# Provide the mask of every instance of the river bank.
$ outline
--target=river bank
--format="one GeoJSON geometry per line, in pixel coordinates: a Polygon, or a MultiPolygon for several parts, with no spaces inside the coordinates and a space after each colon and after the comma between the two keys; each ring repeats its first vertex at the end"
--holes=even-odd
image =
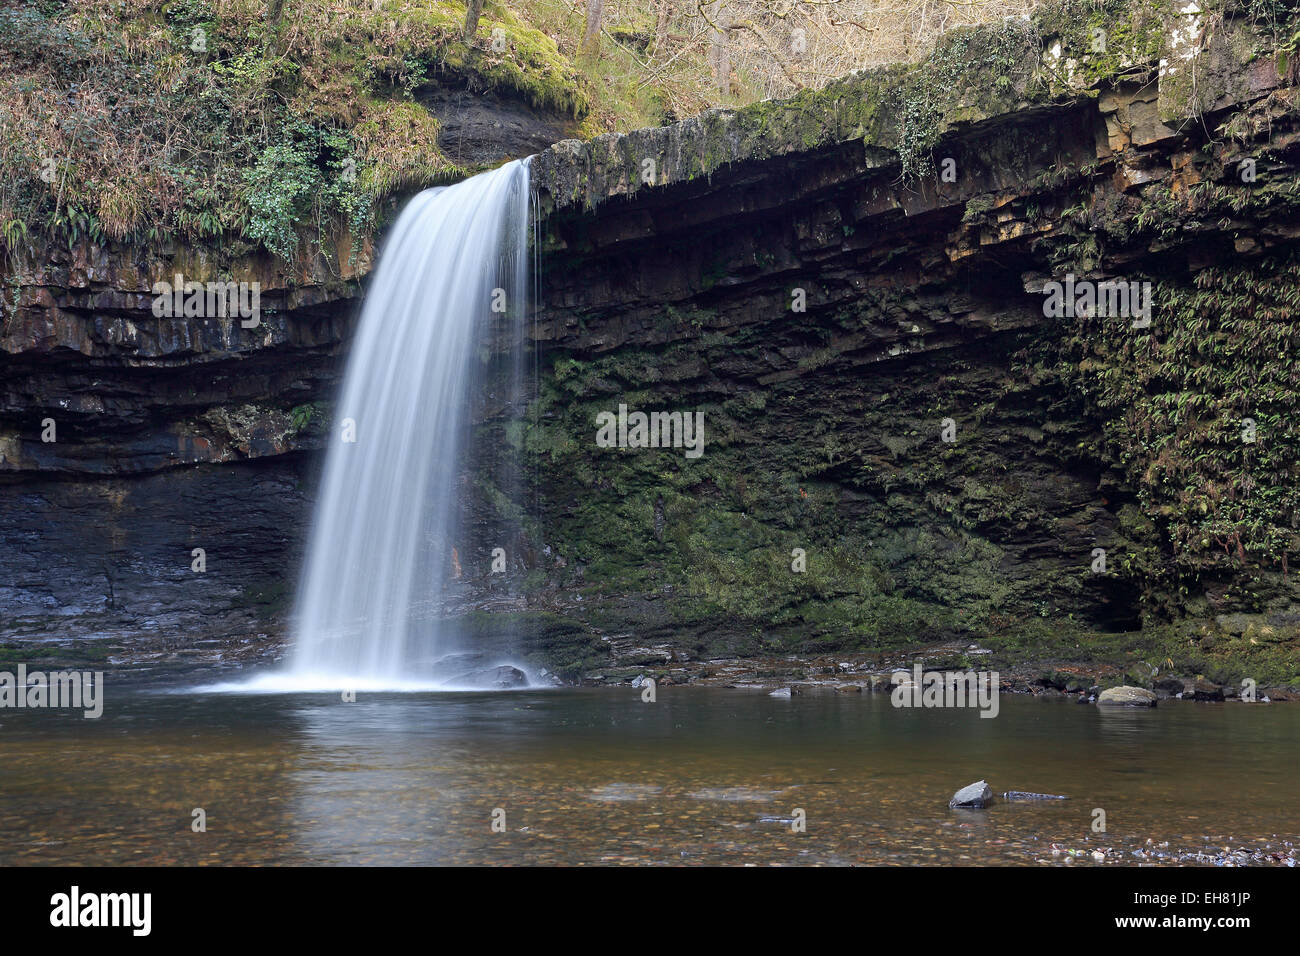
{"type": "MultiPolygon", "coordinates": [[[[675,645],[640,641],[629,635],[601,639],[608,652],[604,663],[564,677],[536,657],[529,671],[533,687],[625,687],[638,690],[648,677],[660,686],[786,691],[793,695],[889,693],[895,685],[893,675],[920,667],[924,670],[998,672],[1000,692],[1046,699],[1063,698],[1092,703],[1103,689],[1124,685],[1150,689],[1159,700],[1187,700],[1209,703],[1238,702],[1253,689],[1254,703],[1279,703],[1300,700],[1300,689],[1290,685],[1213,681],[1201,675],[1163,667],[1132,657],[1111,662],[1054,656],[1013,661],[1005,649],[961,641],[921,644],[888,652],[839,651],[819,654],[693,657],[675,645]]],[[[145,634],[126,639],[0,644],[0,669],[21,662],[34,668],[114,670],[135,682],[172,681],[179,675],[194,675],[196,679],[238,680],[240,675],[280,667],[287,657],[290,642],[283,634],[261,632],[190,642],[170,636],[145,634]]],[[[509,653],[503,659],[521,660],[509,653]]]]}

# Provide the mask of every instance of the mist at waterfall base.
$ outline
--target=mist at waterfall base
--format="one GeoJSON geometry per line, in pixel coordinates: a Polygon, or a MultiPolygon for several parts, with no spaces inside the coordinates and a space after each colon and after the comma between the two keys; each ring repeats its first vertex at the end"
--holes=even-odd
{"type": "MultiPolygon", "coordinates": [[[[529,193],[529,162],[523,159],[451,186],[425,190],[410,201],[391,230],[364,302],[328,438],[328,449],[293,618],[293,642],[286,669],[215,689],[279,692],[493,689],[482,677],[506,665],[528,673],[517,661],[482,659],[442,614],[446,582],[480,556],[455,555],[460,468],[470,451],[470,404],[481,383],[479,345],[489,331],[502,322],[512,344],[506,408],[513,414],[522,407],[524,323],[527,312],[529,193]]],[[[494,480],[507,491],[518,489],[518,456],[504,448],[494,480]]]]}

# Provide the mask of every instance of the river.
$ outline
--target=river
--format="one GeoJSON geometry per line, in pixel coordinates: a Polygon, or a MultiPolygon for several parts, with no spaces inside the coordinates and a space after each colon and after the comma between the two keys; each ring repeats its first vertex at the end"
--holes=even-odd
{"type": "Polygon", "coordinates": [[[0,712],[0,864],[1009,864],[1222,863],[1237,848],[1260,855],[1254,862],[1295,864],[1298,830],[1300,705],[1166,703],[1153,710],[1103,709],[1062,701],[1005,696],[997,719],[980,719],[976,710],[899,710],[884,695],[830,695],[781,699],[755,691],[664,687],[650,704],[632,689],[567,689],[490,693],[364,694],[349,704],[336,695],[213,694],[150,686],[112,687],[103,716],[95,721],[52,710],[0,712]],[[955,789],[982,777],[995,789],[1066,794],[1068,801],[1033,804],[997,803],[986,811],[951,811],[945,804],[955,789]],[[1092,832],[1097,809],[1105,811],[1105,833],[1092,832]],[[194,832],[195,809],[202,809],[207,831],[194,832]]]}

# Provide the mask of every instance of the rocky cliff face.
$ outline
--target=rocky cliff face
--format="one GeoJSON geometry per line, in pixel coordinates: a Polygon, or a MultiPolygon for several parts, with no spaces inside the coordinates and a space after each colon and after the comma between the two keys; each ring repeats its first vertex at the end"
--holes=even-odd
{"type": "Polygon", "coordinates": [[[358,286],[341,277],[277,274],[267,260],[195,262],[189,250],[151,254],[83,246],[70,251],[50,249],[48,260],[20,265],[7,300],[0,350],[4,370],[0,404],[0,523],[3,532],[3,629],[6,637],[56,638],[158,635],[173,643],[263,630],[258,611],[274,610],[287,590],[307,512],[299,484],[311,471],[303,454],[319,426],[315,405],[337,378],[337,356],[358,286]],[[152,315],[152,283],[175,274],[206,278],[216,269],[262,284],[262,311],[259,327],[245,330],[239,320],[161,319],[152,315]],[[206,572],[192,572],[197,547],[205,550],[206,572]]]}
{"type": "MultiPolygon", "coordinates": [[[[888,649],[956,636],[1027,657],[1171,658],[1186,671],[1287,680],[1297,676],[1296,554],[1295,237],[1300,234],[1295,76],[1276,40],[1245,17],[1144,6],[1075,17],[1068,5],[1035,20],[952,36],[923,67],[851,76],[817,93],[622,137],[563,143],[533,160],[542,219],[536,396],[525,428],[510,430],[486,394],[477,413],[484,437],[522,448],[528,485],[520,502],[497,493],[479,462],[467,462],[455,609],[483,640],[521,631],[528,651],[569,676],[613,671],[612,648],[632,647],[623,664],[686,656],[888,649]],[[705,451],[599,447],[596,416],[620,409],[703,414],[705,451]],[[1151,315],[1044,315],[1044,286],[1065,276],[1151,289],[1151,315]],[[506,546],[511,573],[489,575],[487,553],[506,546]],[[1089,46],[1098,24],[1112,39],[1108,54],[1089,46]]],[[[158,277],[213,268],[195,252],[81,247],[17,266],[0,337],[0,583],[4,638],[151,634],[180,645],[281,633],[341,353],[371,249],[358,250],[346,275],[311,266],[285,276],[261,259],[221,264],[225,275],[263,279],[263,324],[152,318],[148,288],[158,277]],[[205,548],[207,571],[192,572],[193,548],[205,548]],[[47,418],[56,422],[57,442],[41,441],[47,418]]]]}

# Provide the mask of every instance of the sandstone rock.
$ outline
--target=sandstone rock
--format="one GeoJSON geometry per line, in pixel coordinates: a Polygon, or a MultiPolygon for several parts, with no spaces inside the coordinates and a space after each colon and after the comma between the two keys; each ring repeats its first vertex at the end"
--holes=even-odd
{"type": "Polygon", "coordinates": [[[1157,695],[1153,692],[1142,688],[1126,685],[1103,690],[1097,700],[1097,705],[1118,706],[1132,706],[1155,707],[1157,702],[1157,695]]]}

